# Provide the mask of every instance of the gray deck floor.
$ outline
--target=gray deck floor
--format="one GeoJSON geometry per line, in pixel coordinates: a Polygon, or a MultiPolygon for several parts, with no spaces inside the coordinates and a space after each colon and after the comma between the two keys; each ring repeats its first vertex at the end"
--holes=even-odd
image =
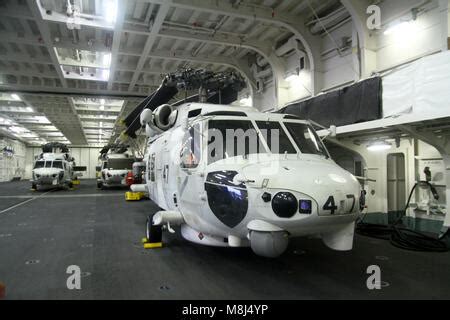
{"type": "Polygon", "coordinates": [[[124,190],[96,190],[95,181],[84,180],[74,191],[32,192],[28,182],[0,183],[0,267],[0,281],[6,285],[7,299],[368,299],[398,299],[403,298],[450,299],[450,254],[409,252],[392,247],[389,243],[362,237],[356,237],[354,251],[345,253],[335,252],[326,248],[319,239],[297,239],[292,241],[286,254],[274,261],[255,256],[248,248],[234,249],[204,247],[184,241],[179,235],[165,234],[165,248],[145,251],[139,241],[144,235],[146,216],[158,209],[151,201],[129,202],[124,201],[124,190]],[[369,291],[366,286],[366,268],[374,264],[381,267],[383,281],[390,285],[378,291],[369,291]],[[81,290],[67,290],[66,285],[68,265],[79,265],[83,273],[81,290]],[[31,200],[8,211],[12,205],[31,200]],[[26,263],[38,259],[38,263],[26,263]]]}

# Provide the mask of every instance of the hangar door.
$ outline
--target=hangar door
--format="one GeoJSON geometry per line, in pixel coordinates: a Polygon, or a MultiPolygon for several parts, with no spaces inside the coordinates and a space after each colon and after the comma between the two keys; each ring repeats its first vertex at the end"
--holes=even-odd
{"type": "Polygon", "coordinates": [[[406,184],[405,171],[406,173],[405,164],[405,158],[404,154],[400,153],[390,154],[387,157],[387,189],[388,211],[390,213],[398,213],[403,211],[406,204],[406,184]]]}

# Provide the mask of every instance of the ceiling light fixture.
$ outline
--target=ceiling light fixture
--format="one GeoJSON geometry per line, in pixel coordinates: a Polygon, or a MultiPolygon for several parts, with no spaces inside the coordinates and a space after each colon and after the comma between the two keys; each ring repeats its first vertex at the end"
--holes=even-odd
{"type": "Polygon", "coordinates": [[[108,68],[110,67],[111,61],[111,53],[107,53],[103,54],[103,66],[107,67],[108,68]]]}
{"type": "Polygon", "coordinates": [[[367,150],[374,152],[380,151],[384,151],[388,150],[392,148],[392,144],[389,143],[385,141],[376,141],[371,143],[367,146],[367,150]]]}
{"type": "Polygon", "coordinates": [[[21,100],[19,96],[18,95],[14,93],[15,94],[11,94],[11,98],[17,101],[20,101],[21,100]]]}
{"type": "Polygon", "coordinates": [[[104,7],[104,9],[103,7],[105,13],[104,16],[106,21],[112,24],[114,24],[117,18],[118,4],[117,0],[105,0],[103,1],[104,7]]]}
{"type": "Polygon", "coordinates": [[[299,79],[299,75],[297,74],[290,74],[286,76],[285,79],[287,82],[291,82],[290,83],[295,81],[299,79]]]}
{"type": "Polygon", "coordinates": [[[246,106],[251,107],[252,105],[252,98],[250,96],[246,96],[248,97],[245,97],[241,99],[239,100],[241,101],[239,101],[242,106],[246,106]]]}
{"type": "Polygon", "coordinates": [[[390,26],[384,31],[384,35],[401,34],[403,34],[411,30],[411,25],[412,25],[411,21],[403,21],[394,24],[390,26]]]}
{"type": "Polygon", "coordinates": [[[109,79],[110,73],[109,69],[102,69],[101,74],[102,80],[104,81],[108,81],[109,79]]]}

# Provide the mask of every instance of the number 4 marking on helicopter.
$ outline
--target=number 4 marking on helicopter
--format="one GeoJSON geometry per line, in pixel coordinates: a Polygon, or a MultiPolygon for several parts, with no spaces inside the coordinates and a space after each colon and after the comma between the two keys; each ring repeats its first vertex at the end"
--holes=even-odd
{"type": "MultiPolygon", "coordinates": [[[[333,216],[338,208],[335,203],[335,200],[333,196],[330,196],[326,202],[323,207],[323,210],[326,210],[331,212],[331,216],[332,214],[333,216]]],[[[347,213],[351,214],[353,211],[355,205],[356,199],[354,195],[347,195],[346,198],[348,199],[352,199],[352,205],[350,211],[347,213]]]]}
{"type": "Polygon", "coordinates": [[[339,208],[335,205],[335,201],[333,196],[330,196],[326,202],[323,207],[323,210],[326,210],[331,211],[331,215],[334,215],[336,210],[339,208]]]}

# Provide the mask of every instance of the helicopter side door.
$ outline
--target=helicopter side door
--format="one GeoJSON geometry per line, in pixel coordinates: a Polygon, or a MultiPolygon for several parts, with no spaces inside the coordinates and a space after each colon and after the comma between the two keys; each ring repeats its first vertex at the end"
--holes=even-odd
{"type": "Polygon", "coordinates": [[[151,144],[150,152],[155,154],[154,161],[155,181],[151,184],[153,184],[153,188],[152,200],[159,206],[165,210],[168,209],[164,193],[164,181],[166,178],[165,165],[164,161],[166,158],[165,152],[166,146],[165,137],[163,136],[151,144]]]}
{"type": "Polygon", "coordinates": [[[171,143],[170,142],[170,132],[168,137],[164,141],[162,152],[162,177],[161,181],[162,191],[167,210],[172,208],[171,202],[172,202],[170,194],[171,186],[171,179],[174,175],[172,171],[174,166],[171,166],[170,147],[171,143]]]}
{"type": "Polygon", "coordinates": [[[186,220],[188,220],[196,214],[200,214],[202,210],[202,204],[204,203],[201,199],[201,194],[204,189],[204,164],[201,158],[202,152],[202,145],[203,141],[202,136],[202,123],[197,123],[186,131],[183,138],[180,150],[178,155],[179,159],[178,170],[177,192],[175,196],[182,210],[183,215],[186,220]]]}

